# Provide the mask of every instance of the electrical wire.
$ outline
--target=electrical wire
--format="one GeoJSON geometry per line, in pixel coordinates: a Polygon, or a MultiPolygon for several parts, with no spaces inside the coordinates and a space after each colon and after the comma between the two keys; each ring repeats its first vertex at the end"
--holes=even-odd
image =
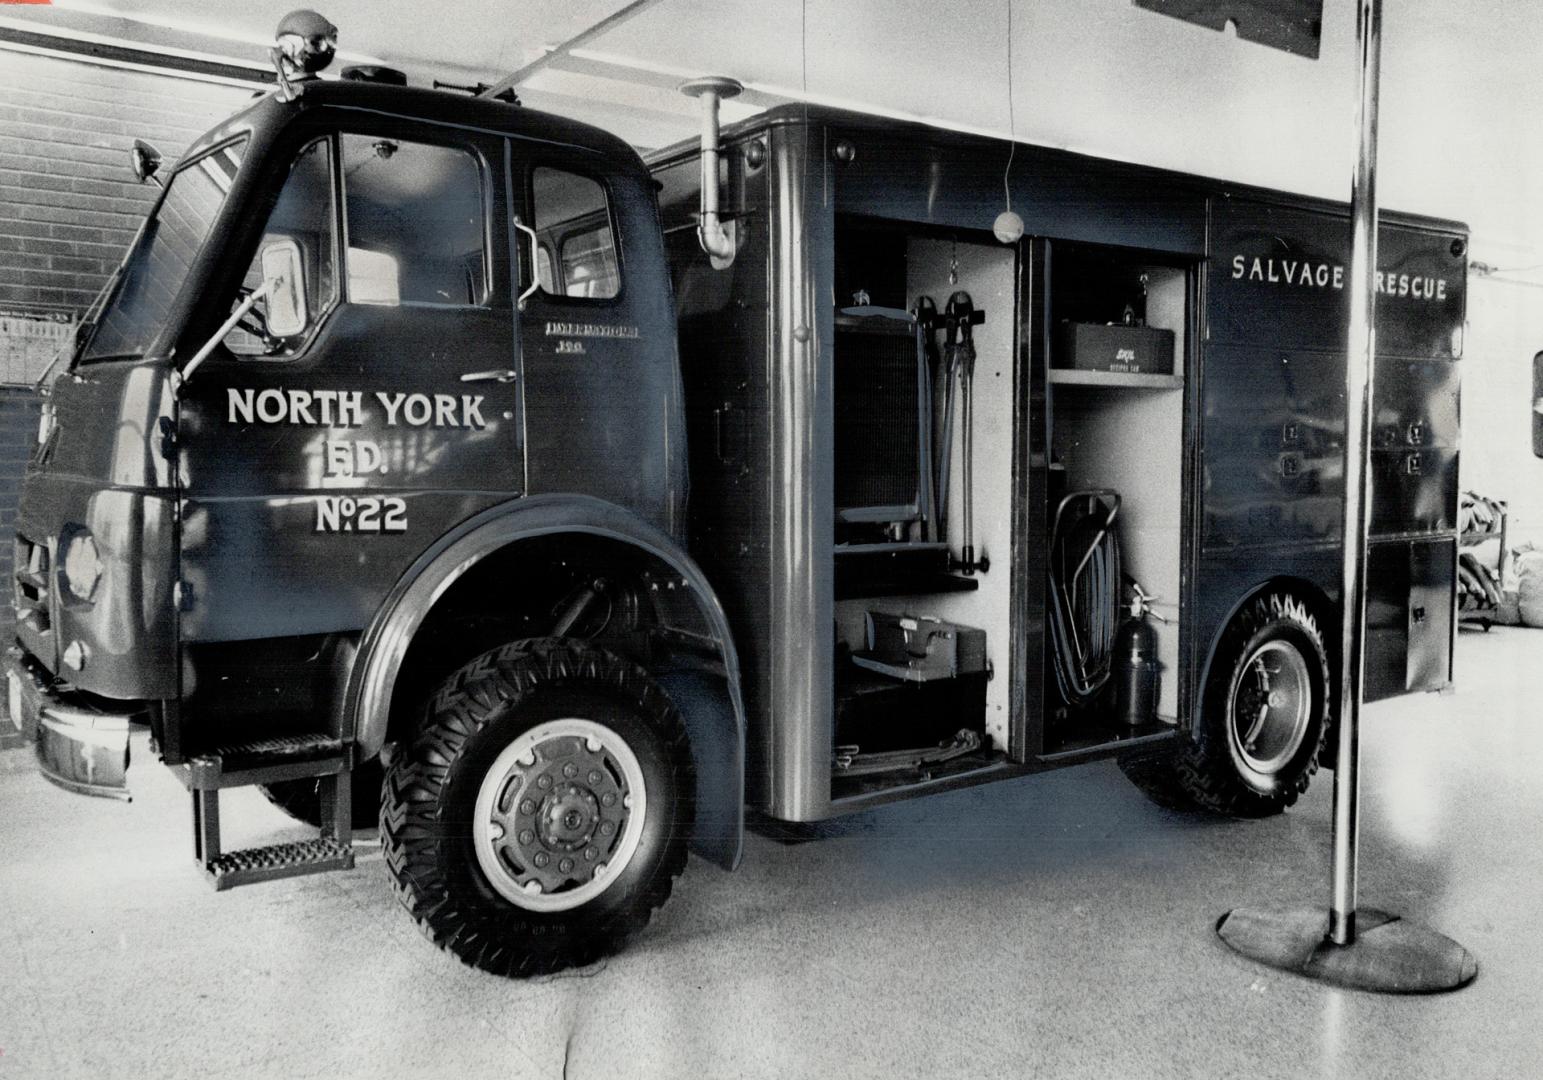
{"type": "Polygon", "coordinates": [[[1007,99],[1009,115],[1009,126],[1010,148],[1003,179],[1006,210],[1011,211],[1010,175],[1016,148],[1013,78],[1012,1],[1007,0],[1006,7],[1007,20],[1006,36],[1007,58],[1007,99]]]}

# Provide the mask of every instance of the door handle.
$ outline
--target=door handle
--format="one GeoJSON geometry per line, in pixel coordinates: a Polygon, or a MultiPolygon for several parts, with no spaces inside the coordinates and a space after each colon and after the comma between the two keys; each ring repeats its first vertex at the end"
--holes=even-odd
{"type": "Polygon", "coordinates": [[[463,373],[460,377],[461,382],[466,383],[491,381],[501,383],[515,382],[518,377],[518,372],[513,369],[492,369],[490,370],[463,373]]]}
{"type": "Polygon", "coordinates": [[[530,259],[531,281],[519,295],[516,302],[518,309],[523,311],[527,300],[539,287],[540,283],[537,271],[537,264],[539,256],[539,240],[535,231],[523,223],[518,215],[514,215],[512,221],[515,229],[526,234],[529,238],[531,247],[530,259]]]}

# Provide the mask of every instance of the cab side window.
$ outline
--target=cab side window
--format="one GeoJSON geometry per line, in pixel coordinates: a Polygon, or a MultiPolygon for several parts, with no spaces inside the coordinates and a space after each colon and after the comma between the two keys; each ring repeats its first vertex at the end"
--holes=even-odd
{"type": "Polygon", "coordinates": [[[308,144],[297,156],[268,220],[259,249],[244,278],[237,304],[263,285],[263,254],[280,245],[292,244],[298,249],[301,287],[305,297],[306,322],[295,332],[278,335],[269,324],[269,298],[260,298],[224,341],[230,351],[240,356],[287,357],[299,349],[336,299],[336,254],[330,143],[324,138],[308,144]]]}
{"type": "Polygon", "coordinates": [[[604,186],[589,177],[550,167],[536,167],[532,176],[534,223],[543,256],[537,259],[537,278],[546,295],[571,298],[608,299],[619,295],[621,282],[612,221],[604,186]]]}
{"type": "Polygon", "coordinates": [[[341,153],[347,236],[347,294],[352,303],[391,305],[415,303],[462,306],[483,304],[487,295],[487,251],[482,172],[476,158],[467,150],[372,136],[344,134],[341,153]]]}

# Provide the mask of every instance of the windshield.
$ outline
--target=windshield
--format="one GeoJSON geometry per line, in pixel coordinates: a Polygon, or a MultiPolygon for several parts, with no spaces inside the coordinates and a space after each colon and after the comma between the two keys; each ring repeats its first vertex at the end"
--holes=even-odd
{"type": "Polygon", "coordinates": [[[166,192],[125,265],[118,287],[104,310],[82,356],[82,361],[143,356],[164,326],[167,317],[227,195],[242,158],[246,142],[244,138],[209,153],[178,169],[169,179],[166,192]]]}

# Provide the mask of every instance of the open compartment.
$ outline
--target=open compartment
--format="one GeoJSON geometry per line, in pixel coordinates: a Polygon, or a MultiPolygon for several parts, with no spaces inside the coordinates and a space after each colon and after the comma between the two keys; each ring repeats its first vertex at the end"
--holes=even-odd
{"type": "Polygon", "coordinates": [[[1195,267],[1141,253],[1088,245],[1054,244],[1051,253],[1050,477],[1048,514],[1052,609],[1061,596],[1066,625],[1050,627],[1046,680],[1048,708],[1045,754],[1063,753],[1164,730],[1178,715],[1180,645],[1178,611],[1182,567],[1185,379],[1195,267]],[[1129,624],[1135,584],[1153,601],[1143,630],[1129,624]],[[1099,531],[1112,515],[1119,556],[1099,531]]]}
{"type": "Polygon", "coordinates": [[[1137,253],[1095,245],[1065,243],[1053,245],[1050,293],[1052,341],[1050,381],[1055,384],[1166,389],[1183,386],[1192,269],[1137,253]]]}
{"type": "Polygon", "coordinates": [[[1009,641],[1009,563],[1012,492],[1012,383],[1015,312],[1015,251],[981,235],[944,233],[892,222],[837,216],[835,264],[837,319],[833,353],[836,645],[832,799],[966,772],[1004,759],[1008,748],[1008,680],[991,678],[1005,663],[1009,641]]]}

